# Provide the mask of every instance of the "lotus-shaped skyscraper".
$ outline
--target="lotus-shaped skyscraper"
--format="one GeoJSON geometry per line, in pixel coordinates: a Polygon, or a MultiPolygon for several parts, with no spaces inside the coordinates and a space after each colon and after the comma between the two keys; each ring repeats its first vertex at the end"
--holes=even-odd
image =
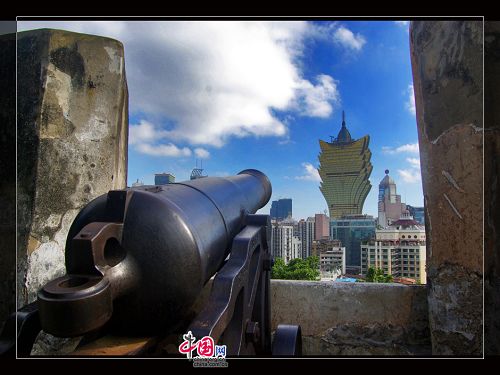
{"type": "Polygon", "coordinates": [[[336,138],[331,137],[331,142],[327,142],[319,140],[321,151],[319,155],[320,166],[318,170],[322,181],[320,187],[320,189],[328,205],[330,216],[333,219],[348,215],[362,214],[363,205],[371,187],[369,179],[373,167],[370,161],[371,157],[371,152],[369,149],[369,136],[367,135],[357,140],[352,139],[345,122],[345,115],[343,111],[343,117],[342,126],[336,138]]]}

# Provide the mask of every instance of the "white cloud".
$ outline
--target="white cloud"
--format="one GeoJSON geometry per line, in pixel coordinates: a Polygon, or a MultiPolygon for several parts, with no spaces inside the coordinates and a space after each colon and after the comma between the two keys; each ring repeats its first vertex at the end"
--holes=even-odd
{"type": "Polygon", "coordinates": [[[403,27],[407,27],[409,26],[409,22],[411,21],[394,21],[398,26],[403,27]]]}
{"type": "Polygon", "coordinates": [[[304,168],[304,170],[305,174],[301,176],[296,176],[295,179],[298,180],[303,180],[319,182],[321,181],[321,178],[318,171],[312,164],[308,163],[301,163],[304,168]]]}
{"type": "Polygon", "coordinates": [[[195,148],[194,151],[195,155],[199,158],[205,159],[203,158],[209,158],[210,156],[210,152],[202,148],[195,148]]]}
{"type": "Polygon", "coordinates": [[[147,155],[161,157],[184,157],[191,156],[193,152],[199,158],[208,158],[210,155],[209,151],[203,148],[196,148],[192,151],[189,147],[179,147],[170,142],[165,143],[161,142],[168,137],[168,132],[160,129],[152,123],[142,119],[139,124],[131,124],[129,127],[129,145],[139,152],[147,155]]]}
{"type": "Polygon", "coordinates": [[[139,124],[135,125],[131,124],[129,127],[129,145],[136,145],[147,142],[152,142],[157,141],[165,137],[165,132],[157,130],[153,124],[145,120],[141,120],[139,124]]]}
{"type": "Polygon", "coordinates": [[[356,51],[360,51],[363,47],[367,40],[360,34],[355,34],[344,26],[339,26],[335,31],[333,35],[334,41],[345,47],[356,51]]]}
{"type": "Polygon", "coordinates": [[[340,95],[337,88],[337,83],[331,76],[322,74],[316,77],[317,84],[315,85],[308,81],[304,80],[302,83],[303,87],[300,91],[299,98],[303,103],[302,108],[302,112],[301,114],[312,117],[319,117],[324,118],[329,117],[333,110],[332,104],[337,104],[340,100],[340,95]]]}
{"type": "MultiPolygon", "coordinates": [[[[319,75],[316,84],[304,79],[300,66],[305,39],[310,37],[312,24],[300,21],[283,22],[255,21],[149,21],[22,21],[17,24],[20,31],[39,27],[51,27],[110,37],[120,40],[124,45],[131,114],[144,114],[141,118],[159,125],[167,118],[171,127],[155,129],[165,139],[176,144],[209,145],[220,147],[231,137],[262,136],[285,136],[288,132],[287,124],[275,116],[274,111],[293,111],[306,116],[325,117],[330,115],[339,97],[334,78],[326,75],[319,75]]],[[[354,34],[343,26],[336,31],[338,42],[351,49],[359,50],[365,42],[362,36],[354,34]]],[[[148,127],[144,126],[135,130],[132,143],[149,140],[148,127]]]]}
{"type": "Polygon", "coordinates": [[[153,145],[145,143],[142,143],[137,145],[136,149],[140,152],[148,155],[160,157],[164,156],[169,157],[184,157],[191,156],[192,153],[190,149],[186,147],[180,148],[173,144],[172,143],[166,144],[153,145]]]}
{"type": "Polygon", "coordinates": [[[406,158],[406,161],[410,164],[409,168],[403,169],[398,169],[397,172],[404,182],[412,184],[412,183],[416,183],[421,181],[420,160],[419,158],[406,158]]]}
{"type": "Polygon", "coordinates": [[[405,103],[405,107],[408,111],[414,115],[416,115],[415,97],[414,94],[414,88],[413,84],[409,84],[407,89],[407,93],[408,97],[406,102],[405,103]]]}
{"type": "Polygon", "coordinates": [[[399,169],[397,171],[400,176],[404,182],[411,183],[415,183],[420,181],[421,179],[421,175],[420,170],[416,169],[399,169]]]}
{"type": "Polygon", "coordinates": [[[362,50],[367,41],[363,35],[359,33],[355,34],[347,27],[337,22],[330,22],[326,23],[309,23],[306,35],[309,38],[331,42],[351,52],[358,52],[362,50]]]}
{"type": "Polygon", "coordinates": [[[388,154],[409,153],[413,153],[418,154],[419,152],[419,146],[417,141],[416,143],[410,144],[406,144],[395,148],[391,147],[385,146],[382,147],[382,151],[384,154],[388,154]]]}
{"type": "Polygon", "coordinates": [[[411,167],[415,168],[420,169],[420,159],[418,158],[406,158],[406,161],[410,163],[411,167]]]}

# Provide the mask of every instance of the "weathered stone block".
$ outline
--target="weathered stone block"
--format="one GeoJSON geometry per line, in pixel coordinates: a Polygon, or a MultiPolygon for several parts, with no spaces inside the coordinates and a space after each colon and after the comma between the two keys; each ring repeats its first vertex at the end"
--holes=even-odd
{"type": "Polygon", "coordinates": [[[425,203],[427,240],[427,262],[429,313],[433,354],[458,355],[482,355],[482,344],[483,202],[483,67],[482,21],[416,21],[411,23],[410,34],[411,57],[414,83],[424,199],[425,203]]]}
{"type": "Polygon", "coordinates": [[[323,282],[271,280],[271,317],[272,329],[275,330],[278,324],[297,324],[301,326],[303,338],[303,355],[430,355],[430,344],[426,292],[425,286],[409,286],[396,284],[323,282]]]}
{"type": "Polygon", "coordinates": [[[128,94],[125,73],[123,44],[112,39],[58,30],[43,29],[18,33],[18,252],[18,306],[22,305],[35,299],[37,290],[46,282],[64,273],[64,248],[68,229],[79,210],[92,199],[112,189],[120,189],[126,186],[128,127],[128,94]]]}

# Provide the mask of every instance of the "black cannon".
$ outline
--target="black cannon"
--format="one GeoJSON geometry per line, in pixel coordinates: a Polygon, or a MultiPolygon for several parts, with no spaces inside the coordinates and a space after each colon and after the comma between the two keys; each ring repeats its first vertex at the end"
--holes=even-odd
{"type": "Polygon", "coordinates": [[[160,186],[143,186],[129,189],[112,191],[91,201],[76,217],[68,233],[65,256],[67,274],[48,283],[38,292],[38,301],[20,310],[11,320],[18,321],[18,355],[20,346],[29,353],[35,334],[22,331],[23,325],[33,331],[40,329],[55,336],[68,337],[85,335],[106,326],[109,330],[133,335],[166,334],[178,331],[187,317],[187,313],[205,285],[214,275],[210,297],[197,317],[189,322],[188,329],[196,337],[209,336],[227,346],[228,355],[298,355],[301,351],[300,326],[280,325],[275,333],[274,345],[271,343],[269,278],[272,262],[269,246],[272,235],[269,215],[255,215],[256,211],[266,205],[271,196],[271,183],[264,174],[256,170],[244,170],[237,175],[223,178],[210,177],[160,186]]]}

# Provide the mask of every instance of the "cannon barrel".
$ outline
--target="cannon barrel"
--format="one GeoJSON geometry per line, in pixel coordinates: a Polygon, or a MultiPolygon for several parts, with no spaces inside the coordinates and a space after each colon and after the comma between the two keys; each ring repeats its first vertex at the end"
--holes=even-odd
{"type": "Polygon", "coordinates": [[[233,239],[245,225],[245,217],[266,205],[271,196],[271,184],[266,175],[256,170],[245,170],[233,177],[208,177],[160,186],[143,186],[129,189],[112,191],[93,200],[77,215],[68,233],[65,254],[67,274],[48,283],[37,293],[42,329],[56,336],[69,337],[82,335],[109,323],[114,330],[137,334],[146,334],[171,331],[184,318],[205,284],[218,270],[228,256],[233,239]]]}

